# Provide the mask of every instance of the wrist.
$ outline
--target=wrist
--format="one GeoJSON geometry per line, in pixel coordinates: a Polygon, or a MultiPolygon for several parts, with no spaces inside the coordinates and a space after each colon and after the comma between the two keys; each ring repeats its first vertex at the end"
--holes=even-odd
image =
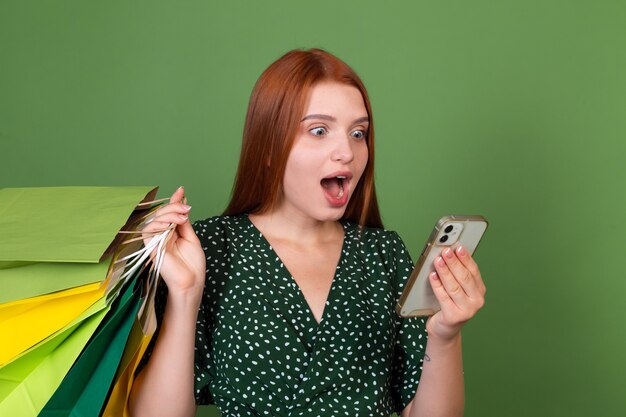
{"type": "Polygon", "coordinates": [[[168,297],[167,306],[170,307],[177,309],[175,310],[192,311],[197,312],[197,311],[201,303],[204,288],[203,282],[202,285],[198,285],[183,289],[168,289],[168,297]]]}
{"type": "Polygon", "coordinates": [[[445,350],[450,349],[454,349],[458,348],[461,344],[461,334],[460,330],[452,335],[441,336],[434,332],[428,332],[428,345],[437,349],[438,350],[444,349],[445,350]]]}

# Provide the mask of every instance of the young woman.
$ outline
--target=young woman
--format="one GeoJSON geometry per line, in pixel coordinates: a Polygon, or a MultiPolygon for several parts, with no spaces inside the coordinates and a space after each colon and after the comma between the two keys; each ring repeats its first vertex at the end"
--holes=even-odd
{"type": "Polygon", "coordinates": [[[163,293],[160,331],[149,359],[136,380],[130,401],[133,416],[194,416],[196,404],[216,403],[223,416],[273,415],[278,416],[380,416],[398,412],[405,416],[461,416],[465,407],[460,328],[483,306],[485,289],[477,265],[463,248],[447,252],[435,261],[436,273],[429,278],[443,309],[427,320],[398,318],[394,308],[413,265],[398,234],[382,229],[374,185],[374,135],[372,113],[367,93],[359,77],[342,61],[323,50],[293,50],[276,61],[261,75],[252,93],[245,126],[240,162],[231,201],[224,215],[189,224],[190,207],[182,203],[184,190],[180,187],[146,230],[154,230],[177,223],[161,272],[168,291],[163,293]]]}

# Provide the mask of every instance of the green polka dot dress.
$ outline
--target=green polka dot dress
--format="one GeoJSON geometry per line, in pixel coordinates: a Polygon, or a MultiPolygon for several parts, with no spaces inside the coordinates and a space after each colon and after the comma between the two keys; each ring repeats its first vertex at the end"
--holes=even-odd
{"type": "Polygon", "coordinates": [[[317,323],[301,291],[268,242],[246,215],[213,217],[193,224],[206,255],[206,285],[196,327],[195,373],[196,400],[198,404],[216,404],[224,416],[382,416],[401,411],[414,396],[419,382],[426,343],[425,321],[421,319],[401,319],[395,312],[395,304],[414,264],[397,233],[380,229],[366,228],[360,231],[357,225],[344,222],[344,243],[321,321],[317,323]]]}

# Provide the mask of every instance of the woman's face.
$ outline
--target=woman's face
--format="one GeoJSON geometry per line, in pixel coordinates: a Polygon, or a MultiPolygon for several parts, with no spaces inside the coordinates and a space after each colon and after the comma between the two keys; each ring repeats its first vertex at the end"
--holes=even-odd
{"type": "Polygon", "coordinates": [[[360,91],[354,87],[334,82],[322,82],[312,88],[309,101],[302,116],[296,138],[287,161],[283,184],[283,193],[279,208],[288,210],[290,215],[298,215],[320,221],[337,220],[341,218],[368,161],[368,146],[366,141],[369,124],[367,111],[360,91]]]}

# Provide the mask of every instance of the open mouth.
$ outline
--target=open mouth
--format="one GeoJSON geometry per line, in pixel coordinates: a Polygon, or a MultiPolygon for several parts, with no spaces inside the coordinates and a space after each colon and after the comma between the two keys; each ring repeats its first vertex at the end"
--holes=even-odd
{"type": "Polygon", "coordinates": [[[338,200],[344,196],[344,187],[347,187],[347,184],[350,179],[351,175],[334,175],[322,179],[321,184],[327,194],[331,197],[338,200]]]}

